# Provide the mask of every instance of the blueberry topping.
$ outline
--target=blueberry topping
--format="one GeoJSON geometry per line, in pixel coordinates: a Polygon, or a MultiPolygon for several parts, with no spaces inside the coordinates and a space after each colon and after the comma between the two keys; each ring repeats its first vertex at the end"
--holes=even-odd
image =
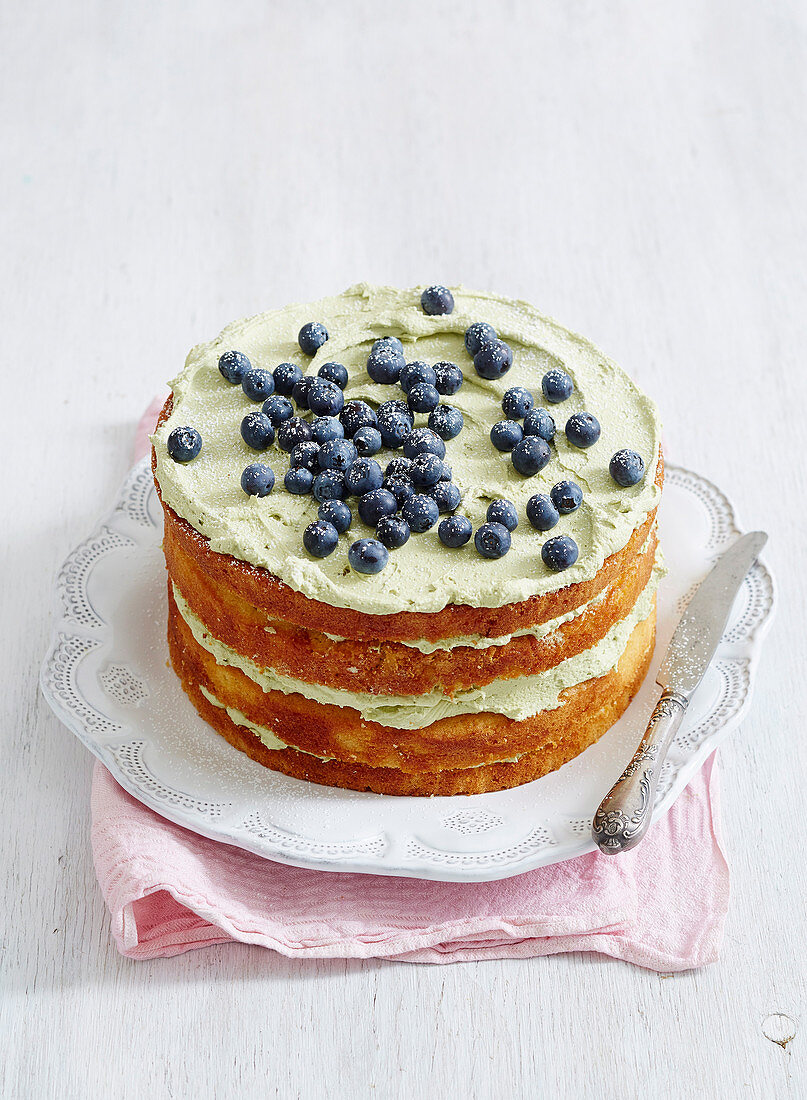
{"type": "Polygon", "coordinates": [[[408,394],[413,386],[421,382],[433,385],[437,382],[437,375],[435,370],[425,362],[419,361],[415,361],[405,365],[401,371],[399,381],[404,392],[408,394]]]}
{"type": "Polygon", "coordinates": [[[294,414],[294,409],[292,403],[285,397],[281,396],[276,393],[270,397],[263,403],[262,410],[269,418],[275,428],[285,421],[289,420],[294,414]]]}
{"type": "Polygon", "coordinates": [[[372,456],[380,451],[382,444],[381,434],[376,427],[365,426],[358,429],[353,437],[353,441],[360,456],[372,456]]]}
{"type": "Polygon", "coordinates": [[[222,354],[218,361],[218,368],[223,377],[232,384],[240,384],[252,365],[248,357],[241,352],[232,350],[222,354]]]}
{"type": "Polygon", "coordinates": [[[550,530],[559,522],[559,513],[549,495],[544,493],[538,493],[529,498],[526,507],[526,512],[528,520],[535,529],[542,532],[550,530]]]}
{"type": "Polygon", "coordinates": [[[439,394],[446,396],[455,394],[462,386],[464,379],[462,371],[457,365],[451,362],[442,361],[435,364],[433,369],[436,376],[435,386],[439,394]]]}
{"type": "Polygon", "coordinates": [[[269,417],[263,411],[254,411],[247,414],[241,422],[240,432],[243,439],[248,446],[257,451],[263,451],[273,443],[275,438],[275,429],[269,417]]]}
{"type": "Polygon", "coordinates": [[[423,291],[421,297],[421,306],[425,314],[432,316],[451,314],[454,308],[454,299],[450,290],[444,286],[432,285],[423,291]]]}
{"type": "Polygon", "coordinates": [[[411,414],[400,409],[397,402],[386,402],[379,407],[377,415],[378,420],[377,424],[384,446],[394,449],[400,448],[412,430],[412,423],[411,414]]]}
{"type": "Polygon", "coordinates": [[[375,352],[385,348],[392,349],[398,354],[403,355],[403,345],[399,338],[392,336],[386,336],[378,339],[373,343],[371,351],[375,352]]]}
{"type": "Polygon", "coordinates": [[[325,343],[328,339],[329,335],[326,328],[320,322],[309,322],[300,329],[298,336],[298,343],[302,351],[309,356],[313,356],[325,343]]]}
{"type": "Polygon", "coordinates": [[[513,364],[513,353],[511,348],[503,342],[497,339],[484,344],[474,357],[474,366],[480,377],[489,380],[494,380],[500,378],[509,371],[513,364]]]}
{"type": "Polygon", "coordinates": [[[555,421],[548,411],[542,407],[538,407],[529,412],[524,419],[523,426],[524,434],[528,436],[533,435],[538,436],[550,443],[554,438],[556,430],[555,421]]]}
{"type": "Polygon", "coordinates": [[[344,390],[348,381],[348,374],[347,370],[343,364],[336,362],[327,362],[320,367],[317,373],[318,377],[334,383],[341,389],[344,390]]]}
{"type": "Polygon", "coordinates": [[[404,519],[396,515],[385,515],[380,518],[376,526],[376,537],[387,548],[393,550],[401,547],[408,541],[411,532],[409,526],[404,519]]]}
{"type": "Polygon", "coordinates": [[[554,485],[550,492],[551,500],[557,510],[561,515],[571,513],[579,507],[583,499],[583,492],[577,484],[570,480],[564,480],[554,485]]]}
{"type": "Polygon", "coordinates": [[[548,444],[540,436],[525,436],[514,448],[512,454],[512,462],[515,469],[524,476],[532,476],[544,468],[550,460],[551,454],[548,444]]]}
{"type": "Polygon", "coordinates": [[[357,458],[345,473],[345,485],[348,493],[360,497],[375,489],[380,488],[384,479],[381,467],[375,459],[369,458],[357,458]]]}
{"type": "Polygon", "coordinates": [[[422,489],[431,487],[440,481],[443,470],[442,460],[433,453],[420,453],[413,461],[409,473],[410,480],[416,489],[422,489]]]}
{"type": "Polygon", "coordinates": [[[473,357],[478,353],[483,344],[492,342],[498,339],[498,335],[495,329],[489,324],[485,322],[474,322],[465,331],[464,339],[465,347],[469,354],[473,357]]]}
{"type": "Polygon", "coordinates": [[[455,511],[459,506],[461,502],[461,496],[460,491],[457,485],[450,481],[445,480],[441,480],[429,490],[429,494],[437,503],[440,514],[445,514],[455,511]]]}
{"type": "Polygon", "coordinates": [[[438,535],[442,543],[449,548],[458,548],[466,544],[471,538],[473,531],[472,522],[464,515],[455,515],[446,518],[441,521],[438,528],[438,535]]]}
{"type": "Polygon", "coordinates": [[[308,396],[309,388],[314,379],[308,376],[304,376],[295,382],[292,391],[292,398],[299,410],[308,410],[308,396]]]}
{"type": "Polygon", "coordinates": [[[520,424],[513,420],[503,420],[494,424],[490,431],[490,440],[499,451],[510,452],[520,443],[523,437],[523,430],[520,424]]]}
{"type": "Polygon", "coordinates": [[[437,521],[439,517],[439,510],[437,502],[431,497],[424,494],[416,494],[402,504],[401,513],[413,532],[422,533],[430,529],[437,521]]]}
{"type": "Polygon", "coordinates": [[[576,543],[571,537],[563,535],[551,537],[542,547],[541,555],[544,562],[548,567],[557,572],[563,571],[573,565],[577,560],[579,551],[576,543]]]}
{"type": "Polygon", "coordinates": [[[390,341],[385,340],[376,342],[368,358],[366,368],[368,374],[372,380],[380,384],[391,385],[397,382],[405,365],[403,352],[390,341]]]}
{"type": "Polygon", "coordinates": [[[312,437],[314,441],[320,444],[344,437],[344,428],[336,416],[322,416],[315,420],[311,425],[312,431],[312,437]]]}
{"type": "Polygon", "coordinates": [[[600,424],[592,414],[585,412],[576,412],[567,421],[565,429],[566,437],[569,443],[579,448],[587,448],[596,443],[600,436],[600,424]]]}
{"type": "Polygon", "coordinates": [[[312,490],[314,478],[314,473],[309,469],[302,467],[291,467],[286,473],[284,477],[284,485],[287,491],[295,495],[308,495],[312,490]]]}
{"type": "Polygon", "coordinates": [[[408,399],[408,406],[413,413],[431,413],[439,404],[440,396],[437,390],[434,386],[424,382],[419,382],[414,385],[409,392],[408,399]]]}
{"type": "Polygon", "coordinates": [[[320,503],[326,500],[344,499],[346,492],[344,474],[341,470],[333,469],[325,469],[315,476],[312,487],[314,498],[320,503]]]}
{"type": "Polygon", "coordinates": [[[461,432],[464,425],[463,415],[458,408],[445,404],[440,404],[430,414],[428,420],[428,427],[444,440],[449,440],[456,437],[461,432]]]}
{"type": "Polygon", "coordinates": [[[336,499],[322,501],[318,509],[318,518],[332,524],[340,534],[345,533],[351,526],[353,517],[350,509],[344,501],[336,499]]]}
{"type": "Polygon", "coordinates": [[[481,556],[490,559],[498,559],[505,555],[510,548],[511,542],[510,531],[499,522],[486,522],[480,526],[475,535],[474,540],[476,549],[481,556]]]}
{"type": "Polygon", "coordinates": [[[318,472],[319,468],[318,457],[321,446],[312,440],[299,443],[295,445],[290,455],[290,468],[304,468],[314,473],[318,472]]]}
{"type": "Polygon", "coordinates": [[[301,368],[295,364],[288,362],[284,362],[277,366],[273,372],[276,393],[282,396],[291,396],[295,383],[303,377],[301,368]]]}
{"type": "Polygon", "coordinates": [[[512,387],[506,391],[502,400],[502,409],[508,419],[513,420],[523,419],[534,407],[534,398],[532,393],[524,387],[512,387]]]}
{"type": "Polygon", "coordinates": [[[267,496],[272,491],[275,481],[274,471],[268,466],[257,462],[249,465],[243,470],[240,481],[242,490],[249,495],[261,497],[267,496]]]}
{"type": "Polygon", "coordinates": [[[354,400],[346,403],[339,415],[346,437],[352,437],[359,428],[366,426],[377,427],[377,418],[375,412],[366,402],[359,400],[354,400]]]}
{"type": "Polygon", "coordinates": [[[552,403],[561,403],[570,397],[574,389],[573,381],[567,373],[559,368],[553,368],[544,375],[542,381],[542,391],[546,400],[552,403]]]}
{"type": "Polygon", "coordinates": [[[349,439],[336,439],[327,442],[320,447],[319,462],[320,468],[324,470],[334,470],[347,471],[357,459],[357,452],[355,446],[349,439]]]}
{"type": "Polygon", "coordinates": [[[308,422],[297,416],[293,416],[279,425],[277,432],[277,443],[281,450],[290,453],[298,443],[307,441],[312,438],[312,429],[308,422]]]}
{"type": "Polygon", "coordinates": [[[405,502],[415,495],[415,491],[410,481],[401,478],[389,477],[385,477],[382,487],[392,493],[396,500],[399,510],[405,502]]]}
{"type": "Polygon", "coordinates": [[[612,478],[619,486],[627,488],[637,484],[643,479],[645,472],[645,464],[643,458],[635,451],[628,449],[621,449],[612,456],[609,465],[609,471],[612,478]]]}
{"type": "Polygon", "coordinates": [[[341,390],[336,384],[325,379],[313,379],[310,384],[307,393],[308,408],[317,416],[336,416],[344,406],[344,396],[341,390]]]}
{"type": "Polygon", "coordinates": [[[202,447],[202,439],[200,433],[192,427],[187,426],[174,428],[168,436],[166,445],[168,453],[174,461],[183,464],[190,462],[199,454],[202,447]]]}
{"type": "Polygon", "coordinates": [[[275,385],[272,373],[265,369],[253,367],[245,373],[242,379],[242,388],[247,397],[253,402],[263,402],[274,393],[275,385]]]}
{"type": "Polygon", "coordinates": [[[364,538],[358,540],[352,544],[348,551],[348,560],[350,565],[355,571],[366,574],[375,574],[381,571],[387,564],[389,555],[387,549],[376,539],[364,538]]]}
{"type": "Polygon", "coordinates": [[[499,523],[505,527],[511,532],[515,530],[518,525],[518,515],[515,507],[510,501],[503,499],[498,499],[491,502],[487,509],[486,516],[486,520],[491,523],[499,523]]]}
{"type": "Polygon", "coordinates": [[[412,460],[422,453],[430,453],[435,454],[440,458],[445,457],[446,450],[444,442],[437,433],[428,428],[416,428],[407,438],[403,448],[406,458],[412,460]]]}
{"type": "Polygon", "coordinates": [[[412,459],[402,456],[394,456],[387,465],[385,471],[385,477],[390,478],[402,478],[408,480],[412,459]]]}
{"type": "Polygon", "coordinates": [[[397,502],[393,494],[387,490],[379,487],[365,493],[358,500],[358,511],[360,519],[369,526],[375,526],[382,516],[395,514],[397,510],[397,502]]]}
{"type": "Polygon", "coordinates": [[[331,554],[337,546],[339,532],[333,524],[323,519],[318,519],[307,526],[303,534],[303,543],[306,550],[313,556],[317,558],[324,558],[331,554]]]}

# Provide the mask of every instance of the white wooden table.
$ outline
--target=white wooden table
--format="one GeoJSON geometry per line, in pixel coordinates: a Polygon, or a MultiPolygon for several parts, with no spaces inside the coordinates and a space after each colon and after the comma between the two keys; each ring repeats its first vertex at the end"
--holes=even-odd
{"type": "Polygon", "coordinates": [[[629,1097],[805,1097],[804,787],[807,404],[806,8],[801,1],[459,3],[169,2],[57,4],[8,0],[2,14],[1,272],[3,716],[2,1096],[7,1097],[629,1097]],[[180,367],[188,347],[236,316],[342,289],[359,278],[397,283],[458,282],[527,298],[599,343],[657,398],[664,414],[668,455],[714,479],[736,501],[745,524],[766,527],[781,598],[750,717],[721,752],[725,832],[734,878],[722,961],[701,972],[661,976],[590,955],[432,967],[376,962],[293,962],[254,947],[219,947],[149,964],[119,958],[93,874],[88,835],[91,758],[51,715],[37,690],[37,671],[48,638],[51,579],[61,560],[103,511],[128,465],[133,427],[148,398],[180,367]]]}

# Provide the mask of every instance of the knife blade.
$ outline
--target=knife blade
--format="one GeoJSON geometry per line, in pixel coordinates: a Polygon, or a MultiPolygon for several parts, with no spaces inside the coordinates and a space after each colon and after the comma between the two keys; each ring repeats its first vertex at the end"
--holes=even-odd
{"type": "Polygon", "coordinates": [[[682,721],[689,703],[701,681],[718,647],[742,581],[767,541],[767,534],[757,531],[741,536],[723,553],[695,591],[674,632],[657,674],[657,682],[663,691],[633,758],[598,808],[592,824],[592,836],[602,852],[613,855],[629,850],[641,841],[651,821],[659,775],[669,746],[682,721]]]}

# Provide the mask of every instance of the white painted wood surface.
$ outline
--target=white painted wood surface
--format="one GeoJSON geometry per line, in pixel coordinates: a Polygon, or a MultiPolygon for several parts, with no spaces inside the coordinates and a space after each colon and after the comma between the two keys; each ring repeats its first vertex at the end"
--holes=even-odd
{"type": "Polygon", "coordinates": [[[2,1095],[9,1097],[689,1097],[805,1097],[804,1017],[805,509],[807,290],[807,15],[803,1],[538,2],[462,3],[167,2],[55,4],[10,0],[2,7],[0,261],[4,494],[2,551],[3,692],[3,906],[2,1095]],[[341,289],[360,278],[404,284],[440,280],[522,296],[596,340],[657,397],[665,416],[668,455],[712,478],[731,495],[747,525],[767,527],[781,598],[751,715],[721,754],[725,832],[733,873],[733,894],[722,961],[705,971],[665,977],[587,955],[435,967],[368,962],[291,962],[254,947],[220,947],[149,964],[119,958],[93,874],[88,838],[91,758],[49,713],[36,688],[49,628],[49,588],[56,567],[104,508],[127,467],[133,424],[152,393],[179,368],[188,347],[239,315],[341,289]]]}

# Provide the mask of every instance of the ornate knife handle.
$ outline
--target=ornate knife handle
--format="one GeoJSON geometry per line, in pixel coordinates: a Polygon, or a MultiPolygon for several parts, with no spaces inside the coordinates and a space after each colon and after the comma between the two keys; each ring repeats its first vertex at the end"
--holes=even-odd
{"type": "Polygon", "coordinates": [[[672,692],[665,692],[655,707],[644,736],[631,761],[600,805],[593,820],[592,835],[600,850],[607,854],[614,855],[631,849],[641,841],[650,824],[659,776],[668,748],[683,719],[688,702],[683,696],[672,692]]]}

